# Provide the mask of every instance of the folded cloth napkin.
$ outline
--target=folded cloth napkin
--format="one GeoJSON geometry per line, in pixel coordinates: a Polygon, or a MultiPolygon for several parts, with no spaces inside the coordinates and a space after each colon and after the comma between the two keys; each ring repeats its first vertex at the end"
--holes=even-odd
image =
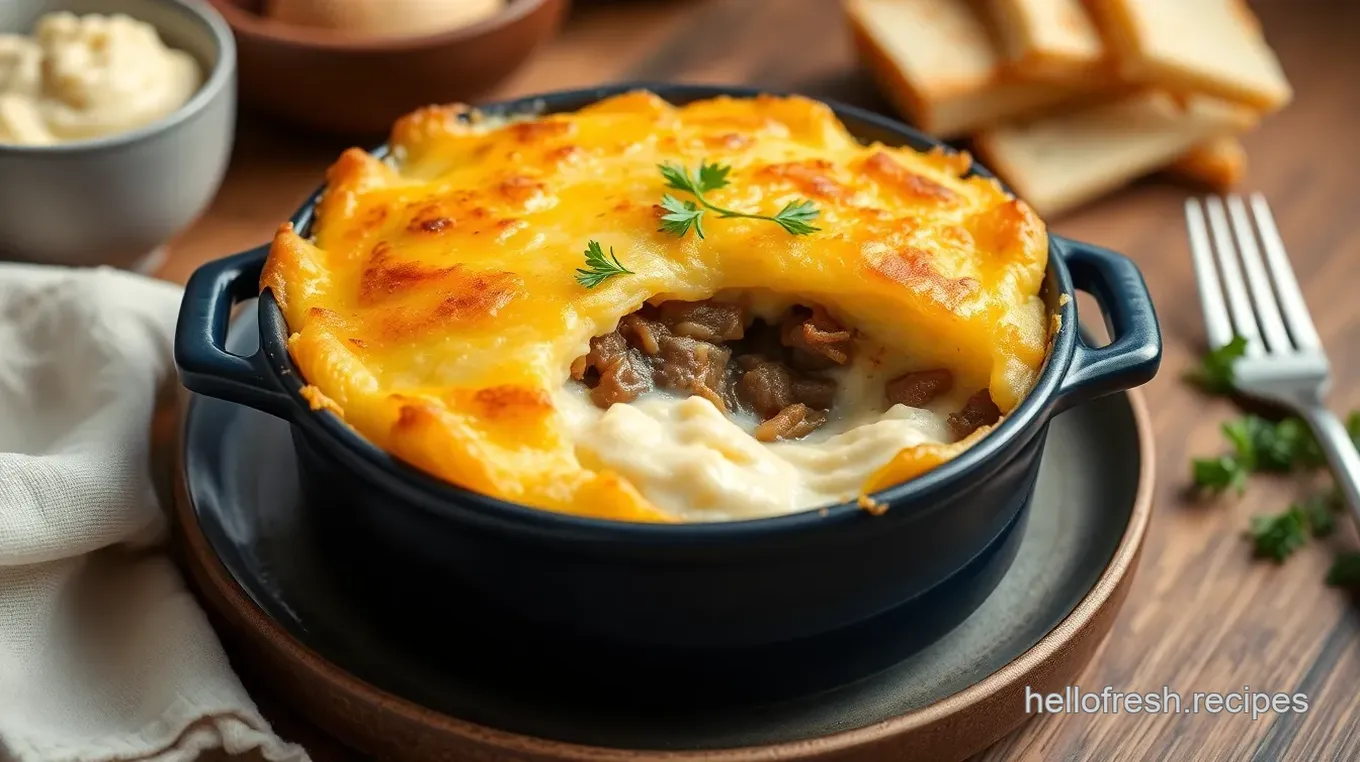
{"type": "Polygon", "coordinates": [[[104,760],[186,762],[211,749],[279,762],[308,759],[304,751],[277,738],[240,685],[203,613],[186,590],[176,569],[158,548],[166,536],[166,520],[157,503],[149,468],[150,428],[159,387],[172,377],[171,346],[181,290],[169,284],[113,270],[77,270],[0,264],[0,760],[31,762],[104,760]]]}

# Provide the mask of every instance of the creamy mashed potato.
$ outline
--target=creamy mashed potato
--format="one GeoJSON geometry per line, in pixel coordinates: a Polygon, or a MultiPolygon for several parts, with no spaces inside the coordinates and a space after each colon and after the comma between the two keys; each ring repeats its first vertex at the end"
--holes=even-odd
{"type": "Polygon", "coordinates": [[[165,46],[152,26],[123,15],[75,15],[61,11],[40,18],[33,36],[0,34],[0,144],[41,145],[94,138],[135,129],[165,117],[185,104],[203,83],[203,72],[189,54],[165,46]]]}
{"type": "Polygon", "coordinates": [[[568,384],[556,394],[552,404],[566,420],[566,429],[583,464],[596,469],[611,469],[630,481],[647,499],[682,521],[715,521],[762,518],[855,500],[868,477],[905,447],[952,441],[946,418],[954,399],[934,401],[927,410],[898,404],[882,411],[883,379],[870,372],[866,363],[857,363],[837,375],[842,387],[828,424],[802,440],[762,443],[751,435],[757,422],[750,414],[730,416],[702,397],[653,392],[631,403],[617,403],[602,411],[589,400],[589,390],[578,384],[568,384]]]}

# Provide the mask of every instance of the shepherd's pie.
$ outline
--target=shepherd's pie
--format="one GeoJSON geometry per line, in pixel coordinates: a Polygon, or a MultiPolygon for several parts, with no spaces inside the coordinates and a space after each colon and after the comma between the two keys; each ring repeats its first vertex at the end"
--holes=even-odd
{"type": "Polygon", "coordinates": [[[701,521],[764,517],[854,500],[874,511],[868,493],[913,477],[954,456],[982,436],[1029,392],[1044,359],[1050,326],[1040,294],[1049,252],[1044,224],[991,179],[970,176],[968,155],[859,143],[824,104],[798,97],[715,98],[677,107],[639,90],[569,113],[492,120],[459,106],[422,108],[395,125],[387,158],[351,148],[332,168],[309,238],[285,224],[274,241],[260,286],[272,290],[293,332],[288,343],[314,410],[332,412],[380,448],[450,483],[518,504],[581,515],[636,521],[701,521]]]}

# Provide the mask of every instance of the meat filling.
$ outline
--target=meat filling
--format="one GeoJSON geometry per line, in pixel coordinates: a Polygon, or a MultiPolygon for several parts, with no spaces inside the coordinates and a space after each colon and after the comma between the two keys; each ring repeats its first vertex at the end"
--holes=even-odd
{"type": "Polygon", "coordinates": [[[585,380],[588,374],[593,374],[592,400],[597,406],[606,407],[616,402],[630,402],[653,387],[653,375],[644,355],[629,345],[617,331],[592,339],[590,352],[586,355],[584,363],[574,363],[573,370],[580,369],[580,379],[585,380]]]}
{"type": "Polygon", "coordinates": [[[794,366],[802,370],[820,370],[847,363],[851,356],[853,333],[833,320],[821,307],[808,307],[797,306],[786,315],[780,331],[781,343],[792,350],[792,361],[794,366]]]}
{"type": "Polygon", "coordinates": [[[802,403],[795,403],[784,408],[774,416],[763,422],[756,428],[754,434],[757,440],[765,442],[800,438],[815,430],[827,421],[827,412],[812,409],[802,403]]]}
{"type": "Polygon", "coordinates": [[[744,336],[746,316],[741,306],[735,304],[707,301],[694,302],[667,301],[658,306],[658,316],[661,323],[667,326],[677,335],[704,342],[717,343],[740,339],[744,336]]]}
{"type": "Polygon", "coordinates": [[[994,424],[999,420],[1001,413],[987,389],[983,389],[970,397],[959,411],[949,416],[947,423],[952,434],[958,439],[962,439],[970,435],[983,426],[988,426],[994,424]]]}
{"type": "Polygon", "coordinates": [[[589,353],[572,364],[572,377],[590,387],[592,401],[599,407],[633,400],[653,387],[702,396],[724,411],[749,410],[762,422],[755,433],[763,441],[800,438],[824,424],[837,391],[836,381],[816,372],[850,362],[854,333],[834,321],[822,308],[795,307],[778,326],[750,319],[742,305],[711,301],[691,302],[669,301],[656,306],[648,305],[622,319],[615,331],[592,339],[589,353]]]}
{"type": "Polygon", "coordinates": [[[731,350],[727,347],[682,336],[665,336],[659,340],[659,352],[653,358],[654,379],[659,386],[704,397],[721,410],[727,410],[727,405],[722,396],[722,392],[731,350]]]}
{"type": "Polygon", "coordinates": [[[919,409],[941,395],[949,392],[953,386],[953,375],[947,368],[906,373],[888,382],[885,388],[885,397],[889,405],[901,404],[919,409]]]}
{"type": "MultiPolygon", "coordinates": [[[[836,321],[821,306],[794,306],[776,326],[749,317],[742,305],[713,301],[687,302],[671,301],[647,306],[623,318],[615,330],[591,340],[589,353],[572,363],[572,377],[590,387],[592,402],[602,409],[619,402],[631,402],[650,390],[661,389],[703,397],[725,412],[750,411],[760,422],[753,433],[761,441],[800,439],[825,424],[839,387],[824,371],[849,363],[854,351],[854,332],[836,321]]],[[[953,389],[954,377],[947,368],[910,372],[889,381],[885,388],[885,404],[922,407],[953,389]]],[[[948,417],[949,430],[958,440],[999,419],[1001,413],[985,389],[973,395],[960,410],[948,417]]]]}

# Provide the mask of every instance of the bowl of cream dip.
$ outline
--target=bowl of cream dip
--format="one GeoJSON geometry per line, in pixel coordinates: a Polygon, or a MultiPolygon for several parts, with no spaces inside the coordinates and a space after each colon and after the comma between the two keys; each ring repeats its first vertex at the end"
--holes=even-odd
{"type": "Polygon", "coordinates": [[[230,28],[210,6],[197,0],[8,0],[0,4],[0,178],[0,259],[79,266],[104,264],[137,269],[153,268],[162,244],[193,222],[211,202],[225,172],[233,142],[236,102],[236,54],[230,28]]]}

